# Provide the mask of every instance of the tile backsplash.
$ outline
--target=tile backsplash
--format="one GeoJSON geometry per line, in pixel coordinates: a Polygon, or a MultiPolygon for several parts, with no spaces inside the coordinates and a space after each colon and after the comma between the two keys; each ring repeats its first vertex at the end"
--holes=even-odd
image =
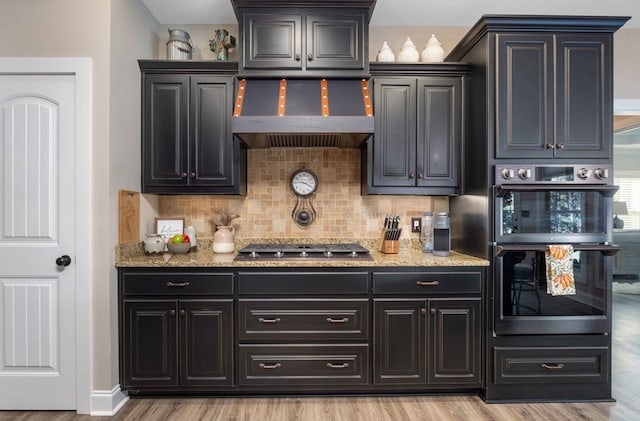
{"type": "Polygon", "coordinates": [[[360,194],[360,149],[308,148],[268,148],[248,150],[248,183],[246,196],[203,195],[175,195],[159,197],[160,217],[185,217],[185,225],[193,225],[201,237],[212,237],[215,226],[211,219],[221,210],[241,217],[233,221],[237,238],[377,238],[382,228],[382,221],[387,213],[401,215],[402,238],[416,238],[418,234],[410,233],[410,218],[421,215],[423,211],[448,211],[448,197],[426,196],[388,196],[380,195],[364,196],[360,194]],[[299,227],[290,216],[297,200],[289,186],[290,176],[303,165],[316,173],[319,181],[319,186],[315,196],[311,199],[317,214],[315,222],[306,228],[299,227]]]}

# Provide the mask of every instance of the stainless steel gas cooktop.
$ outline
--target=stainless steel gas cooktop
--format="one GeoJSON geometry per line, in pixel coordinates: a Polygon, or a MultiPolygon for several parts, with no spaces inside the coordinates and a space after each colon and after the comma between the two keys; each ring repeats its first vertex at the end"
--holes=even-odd
{"type": "Polygon", "coordinates": [[[369,253],[369,250],[356,243],[334,244],[258,244],[250,244],[244,248],[240,249],[234,260],[239,261],[279,261],[277,260],[318,261],[326,260],[335,261],[350,261],[354,260],[365,261],[369,261],[373,260],[369,253]]]}

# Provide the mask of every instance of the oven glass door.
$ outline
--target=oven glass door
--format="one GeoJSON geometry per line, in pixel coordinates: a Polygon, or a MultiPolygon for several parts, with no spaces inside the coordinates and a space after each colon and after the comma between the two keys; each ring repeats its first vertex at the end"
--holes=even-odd
{"type": "Polygon", "coordinates": [[[603,243],[611,241],[607,233],[611,232],[613,215],[611,214],[612,196],[618,186],[536,185],[518,185],[504,186],[495,187],[495,226],[497,243],[566,243],[570,242],[589,243],[603,243]]]}
{"type": "Polygon", "coordinates": [[[547,247],[543,245],[514,246],[496,246],[494,299],[495,319],[494,329],[497,334],[521,334],[602,333],[610,331],[608,296],[611,289],[611,255],[617,250],[616,246],[594,245],[584,246],[574,245],[573,263],[572,268],[574,277],[575,295],[552,295],[547,288],[545,252],[547,247]]]}

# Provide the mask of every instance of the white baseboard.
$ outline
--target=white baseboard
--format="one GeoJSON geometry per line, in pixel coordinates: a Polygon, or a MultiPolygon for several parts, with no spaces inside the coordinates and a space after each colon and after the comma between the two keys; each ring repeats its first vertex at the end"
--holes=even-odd
{"type": "Polygon", "coordinates": [[[110,391],[93,390],[91,397],[91,409],[90,416],[111,416],[116,414],[129,399],[128,395],[122,392],[119,385],[110,391]]]}

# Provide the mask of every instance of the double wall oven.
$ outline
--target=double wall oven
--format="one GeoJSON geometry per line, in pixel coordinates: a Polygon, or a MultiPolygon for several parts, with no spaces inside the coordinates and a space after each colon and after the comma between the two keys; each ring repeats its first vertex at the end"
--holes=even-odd
{"type": "Polygon", "coordinates": [[[610,332],[612,258],[618,248],[612,244],[612,197],[618,187],[611,185],[611,165],[527,165],[496,164],[493,190],[494,330],[496,335],[545,334],[601,334],[610,332]],[[545,253],[552,244],[572,245],[574,251],[572,255],[575,295],[550,295],[547,291],[545,253]]]}

